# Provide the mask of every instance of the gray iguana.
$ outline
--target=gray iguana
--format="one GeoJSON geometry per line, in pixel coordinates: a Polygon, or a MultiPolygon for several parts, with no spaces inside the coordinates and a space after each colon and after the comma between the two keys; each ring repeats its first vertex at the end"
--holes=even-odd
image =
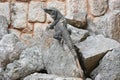
{"type": "Polygon", "coordinates": [[[49,29],[54,29],[55,31],[54,36],[53,37],[58,40],[61,41],[63,38],[63,40],[69,48],[74,57],[75,60],[78,68],[80,71],[79,70],[80,74],[80,77],[84,78],[83,77],[83,70],[81,68],[77,54],[74,46],[70,36],[70,31],[67,30],[67,24],[66,20],[62,14],[61,15],[60,11],[53,7],[49,7],[51,8],[44,8],[44,11],[47,13],[53,18],[54,22],[46,28],[49,29]]]}

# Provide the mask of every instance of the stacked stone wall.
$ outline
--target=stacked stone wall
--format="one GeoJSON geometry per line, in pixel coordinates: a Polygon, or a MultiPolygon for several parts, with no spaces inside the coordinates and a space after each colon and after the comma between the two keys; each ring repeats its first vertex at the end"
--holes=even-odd
{"type": "MultiPolygon", "coordinates": [[[[120,5],[120,0],[0,0],[0,15],[4,15],[6,17],[9,24],[9,30],[11,33],[15,33],[19,38],[26,41],[32,38],[34,37],[32,36],[36,36],[40,35],[38,33],[39,30],[44,30],[47,25],[51,22],[53,21],[50,17],[49,15],[45,14],[43,10],[42,11],[42,7],[55,7],[60,10],[62,14],[66,16],[67,18],[71,18],[75,15],[80,14],[87,14],[87,28],[90,32],[92,34],[102,34],[106,36],[114,39],[118,41],[120,41],[120,5]]],[[[78,17],[75,18],[79,18],[79,15],[78,17]]]]}

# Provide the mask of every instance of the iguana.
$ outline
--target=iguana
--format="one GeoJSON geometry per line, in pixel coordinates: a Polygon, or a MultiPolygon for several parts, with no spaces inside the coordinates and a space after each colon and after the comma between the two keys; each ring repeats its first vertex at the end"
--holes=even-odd
{"type": "Polygon", "coordinates": [[[83,77],[83,72],[80,65],[77,54],[75,50],[75,48],[71,39],[70,35],[70,31],[67,30],[67,24],[66,20],[62,14],[61,14],[59,10],[53,7],[49,7],[51,8],[44,8],[44,11],[47,13],[53,18],[54,22],[46,28],[49,29],[54,29],[55,31],[54,36],[53,37],[58,40],[61,41],[63,39],[66,44],[69,48],[74,57],[74,58],[76,62],[76,64],[78,68],[80,71],[80,77],[84,78],[83,77]]]}

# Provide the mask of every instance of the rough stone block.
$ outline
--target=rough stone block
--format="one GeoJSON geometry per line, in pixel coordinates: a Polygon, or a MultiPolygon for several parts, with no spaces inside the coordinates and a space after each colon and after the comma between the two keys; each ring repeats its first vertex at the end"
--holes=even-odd
{"type": "MultiPolygon", "coordinates": [[[[66,7],[67,13],[67,17],[70,18],[76,15],[77,14],[81,13],[85,13],[86,14],[87,13],[86,0],[66,0],[66,7]]],[[[78,18],[77,16],[76,18],[78,18]]],[[[84,16],[83,15],[83,17],[84,17],[84,16]]]]}
{"type": "Polygon", "coordinates": [[[100,16],[106,13],[106,12],[108,8],[108,0],[88,0],[89,8],[90,6],[90,11],[92,14],[92,15],[96,16],[100,16]]]}
{"type": "Polygon", "coordinates": [[[32,35],[34,28],[34,23],[28,23],[26,29],[25,27],[22,31],[22,33],[31,33],[32,35]]]}
{"type": "Polygon", "coordinates": [[[3,36],[7,34],[8,34],[8,23],[6,17],[0,15],[0,38],[1,40],[3,36]]]}
{"type": "Polygon", "coordinates": [[[72,25],[73,26],[77,27],[78,28],[85,28],[87,20],[86,19],[87,11],[86,4],[86,0],[67,0],[66,3],[66,8],[67,12],[66,10],[67,13],[66,18],[68,19],[68,23],[72,25]]]}
{"type": "Polygon", "coordinates": [[[10,22],[10,11],[9,4],[10,6],[9,2],[3,2],[5,3],[0,3],[0,15],[2,15],[6,17],[9,24],[10,22]]]}
{"type": "Polygon", "coordinates": [[[48,25],[48,24],[35,23],[34,26],[34,38],[39,39],[38,42],[40,40],[43,34],[43,33],[48,25]]]}
{"type": "Polygon", "coordinates": [[[25,28],[27,25],[27,15],[28,7],[28,3],[24,3],[20,2],[22,3],[17,2],[13,2],[12,4],[11,2],[11,11],[12,17],[11,15],[12,22],[12,26],[15,28],[22,29],[20,28],[25,28]]]}
{"type": "Polygon", "coordinates": [[[111,50],[120,46],[120,43],[114,40],[107,38],[106,38],[102,35],[98,35],[96,36],[92,36],[88,37],[85,41],[81,42],[78,44],[77,45],[77,46],[80,50],[81,54],[82,53],[85,60],[85,65],[87,69],[87,73],[91,73],[89,72],[94,69],[97,65],[99,61],[106,53],[107,52],[111,50]]]}
{"type": "Polygon", "coordinates": [[[118,10],[114,10],[114,11],[107,13],[103,16],[95,18],[96,19],[92,20],[94,19],[88,20],[88,28],[91,33],[96,34],[102,34],[107,37],[114,39],[120,42],[120,11],[118,10]]]}
{"type": "Polygon", "coordinates": [[[120,12],[120,0],[110,0],[109,3],[109,9],[112,10],[119,10],[120,12]]]}
{"type": "Polygon", "coordinates": [[[0,67],[4,67],[2,68],[6,67],[7,64],[17,59],[18,59],[19,55],[20,55],[23,49],[25,49],[26,46],[22,43],[21,43],[17,37],[18,36],[16,36],[13,34],[8,34],[4,36],[0,42],[0,67]]]}
{"type": "Polygon", "coordinates": [[[74,26],[68,25],[67,24],[67,28],[71,30],[71,35],[70,35],[72,40],[74,44],[77,43],[78,43],[84,40],[89,36],[89,32],[86,30],[79,29],[77,28],[72,27],[74,26]]]}
{"type": "Polygon", "coordinates": [[[28,41],[32,39],[32,34],[23,33],[21,36],[21,39],[25,41],[28,41]]]}
{"type": "MultiPolygon", "coordinates": [[[[65,5],[65,3],[60,1],[54,0],[52,0],[47,3],[47,7],[54,7],[57,8],[64,16],[66,14],[65,5]]],[[[49,23],[53,22],[53,20],[47,13],[47,23],[49,23]]]]}
{"type": "MultiPolygon", "coordinates": [[[[54,7],[58,9],[63,15],[66,15],[65,4],[66,3],[60,0],[52,0],[47,2],[47,7],[54,7]]],[[[47,17],[46,22],[49,23],[53,22],[53,20],[47,13],[47,17]]]]}
{"type": "Polygon", "coordinates": [[[93,80],[120,80],[120,46],[119,48],[113,49],[113,50],[108,52],[103,58],[99,64],[99,66],[95,69],[92,71],[91,76],[93,80]]]}
{"type": "Polygon", "coordinates": [[[54,0],[52,0],[47,3],[47,7],[54,7],[57,8],[64,16],[66,14],[65,9],[65,3],[60,1],[54,0]]]}
{"type": "Polygon", "coordinates": [[[27,48],[24,50],[23,51],[20,56],[19,60],[17,60],[12,63],[8,64],[6,70],[5,71],[5,75],[4,73],[5,80],[16,80],[24,77],[34,72],[39,71],[43,69],[44,69],[44,67],[42,59],[42,54],[40,48],[37,46],[33,46],[35,47],[27,48]]]}
{"type": "Polygon", "coordinates": [[[28,17],[28,21],[31,22],[45,22],[45,13],[42,9],[42,7],[46,4],[44,2],[36,1],[31,1],[29,5],[29,10],[28,14],[29,12],[28,17]]]}
{"type": "Polygon", "coordinates": [[[87,14],[83,13],[77,13],[75,14],[74,12],[74,15],[70,17],[66,16],[66,19],[67,23],[75,27],[83,29],[86,28],[87,22],[87,14]]]}

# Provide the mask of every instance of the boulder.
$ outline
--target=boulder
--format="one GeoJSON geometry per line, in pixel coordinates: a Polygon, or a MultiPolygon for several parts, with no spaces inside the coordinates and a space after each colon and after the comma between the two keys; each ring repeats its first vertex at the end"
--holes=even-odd
{"type": "Polygon", "coordinates": [[[119,48],[113,49],[113,50],[108,52],[103,58],[100,62],[98,67],[92,71],[91,76],[94,80],[120,80],[120,46],[119,48]]]}
{"type": "Polygon", "coordinates": [[[21,42],[19,40],[14,34],[8,34],[3,37],[3,38],[0,42],[0,67],[3,67],[3,69],[6,65],[7,64],[19,58],[20,53],[21,55],[22,50],[26,48],[26,46],[21,42]]]}
{"type": "Polygon", "coordinates": [[[89,34],[88,30],[79,29],[74,27],[70,25],[67,25],[68,30],[71,30],[71,35],[70,35],[72,40],[74,44],[77,43],[78,43],[85,40],[89,35],[89,34]]]}
{"type": "Polygon", "coordinates": [[[114,40],[107,38],[106,38],[102,35],[97,35],[95,36],[86,37],[88,38],[86,40],[75,45],[81,50],[79,51],[83,54],[85,67],[86,67],[88,75],[95,67],[96,67],[100,59],[109,51],[120,46],[120,43],[114,40]]]}
{"type": "Polygon", "coordinates": [[[4,35],[8,34],[8,23],[6,17],[5,17],[1,15],[0,16],[0,38],[1,40],[4,35]]]}
{"type": "Polygon", "coordinates": [[[5,80],[10,79],[10,80],[14,80],[22,78],[34,72],[39,71],[43,69],[44,69],[43,61],[42,56],[42,54],[39,46],[32,46],[34,47],[27,48],[21,53],[20,58],[19,60],[14,61],[14,62],[7,65],[4,76],[5,80]]]}
{"type": "Polygon", "coordinates": [[[51,74],[60,75],[58,76],[75,77],[80,77],[82,72],[83,75],[83,73],[82,68],[80,71],[78,68],[74,59],[74,57],[69,49],[66,45],[67,44],[62,45],[60,42],[53,38],[53,35],[54,31],[50,30],[49,31],[45,31],[41,37],[41,39],[39,43],[40,44],[34,45],[33,46],[33,47],[28,48],[23,51],[20,56],[20,59],[15,61],[14,62],[7,65],[4,76],[6,80],[8,78],[9,78],[13,80],[22,78],[34,72],[39,72],[43,70],[48,71],[45,73],[51,74]]]}
{"type": "Polygon", "coordinates": [[[102,34],[107,37],[114,39],[120,42],[120,36],[119,38],[120,34],[120,24],[119,26],[120,22],[120,10],[114,10],[114,11],[106,13],[104,16],[93,18],[95,19],[90,19],[89,15],[88,18],[88,29],[92,35],[95,34],[102,34]]]}
{"type": "Polygon", "coordinates": [[[33,73],[35,74],[32,74],[24,78],[23,80],[83,80],[81,78],[67,77],[60,77],[55,75],[47,74],[33,73]]]}
{"type": "Polygon", "coordinates": [[[61,76],[74,77],[80,77],[80,74],[83,74],[83,71],[78,69],[78,68],[74,59],[74,57],[70,50],[69,49],[65,44],[63,46],[60,42],[59,44],[59,41],[53,38],[53,35],[54,31],[50,30],[46,32],[45,32],[41,40],[42,40],[40,45],[42,46],[41,49],[43,54],[44,64],[48,73],[49,74],[53,74],[61,76]]]}

